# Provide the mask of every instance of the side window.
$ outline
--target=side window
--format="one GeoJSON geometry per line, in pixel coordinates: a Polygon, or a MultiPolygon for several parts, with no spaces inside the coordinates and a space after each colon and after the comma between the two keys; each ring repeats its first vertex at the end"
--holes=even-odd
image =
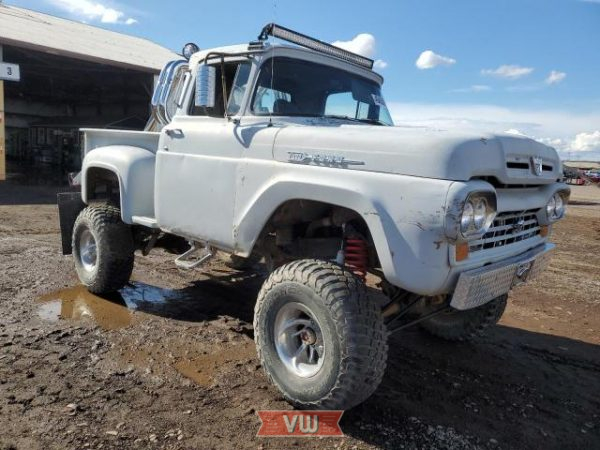
{"type": "Polygon", "coordinates": [[[251,69],[251,65],[248,61],[243,63],[239,64],[232,87],[229,93],[229,100],[227,110],[228,115],[235,115],[239,112],[244,94],[246,91],[248,81],[251,69]]]}

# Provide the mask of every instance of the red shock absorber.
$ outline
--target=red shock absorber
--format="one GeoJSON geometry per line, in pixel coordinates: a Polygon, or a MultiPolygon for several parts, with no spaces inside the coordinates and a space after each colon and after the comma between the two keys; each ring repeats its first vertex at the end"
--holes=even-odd
{"type": "Polygon", "coordinates": [[[368,267],[368,249],[366,241],[359,237],[345,237],[345,265],[359,278],[364,282],[365,281],[368,267]]]}

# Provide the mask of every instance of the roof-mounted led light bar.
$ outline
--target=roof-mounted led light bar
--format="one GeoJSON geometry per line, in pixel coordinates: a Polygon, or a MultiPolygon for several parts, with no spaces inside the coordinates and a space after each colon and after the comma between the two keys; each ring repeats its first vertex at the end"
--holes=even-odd
{"type": "Polygon", "coordinates": [[[362,56],[337,47],[319,40],[294,31],[273,23],[270,23],[263,28],[258,38],[261,42],[267,40],[269,35],[321,53],[336,57],[345,61],[359,65],[367,68],[372,69],[374,61],[368,58],[362,56]]]}

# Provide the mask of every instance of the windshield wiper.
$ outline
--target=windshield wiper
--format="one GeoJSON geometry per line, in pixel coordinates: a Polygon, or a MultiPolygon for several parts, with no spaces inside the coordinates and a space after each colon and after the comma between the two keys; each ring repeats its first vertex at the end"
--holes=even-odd
{"type": "Polygon", "coordinates": [[[348,120],[354,122],[366,123],[384,126],[388,125],[381,121],[376,119],[360,118],[356,118],[344,115],[323,115],[322,118],[331,118],[335,119],[348,120]]]}

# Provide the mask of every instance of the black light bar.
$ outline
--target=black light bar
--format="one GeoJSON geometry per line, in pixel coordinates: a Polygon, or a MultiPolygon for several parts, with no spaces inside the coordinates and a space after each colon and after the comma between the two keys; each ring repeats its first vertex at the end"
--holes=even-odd
{"type": "Polygon", "coordinates": [[[373,68],[374,61],[370,59],[324,42],[278,25],[273,23],[269,23],[263,28],[258,38],[261,41],[267,40],[269,35],[316,51],[322,53],[371,69],[373,68]]]}

